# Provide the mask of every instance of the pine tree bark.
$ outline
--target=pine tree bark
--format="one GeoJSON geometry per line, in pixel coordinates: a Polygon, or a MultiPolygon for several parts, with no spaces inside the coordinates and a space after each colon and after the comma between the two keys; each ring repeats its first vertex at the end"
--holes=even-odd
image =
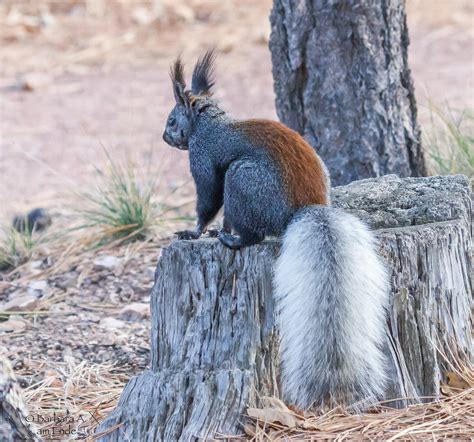
{"type": "Polygon", "coordinates": [[[277,113],[282,122],[302,134],[321,156],[329,169],[333,185],[346,184],[354,180],[394,173],[402,177],[427,175],[421,146],[414,90],[407,58],[409,39],[403,0],[360,1],[356,0],[275,0],[271,16],[272,33],[270,39],[277,113]]]}
{"type": "MultiPolygon", "coordinates": [[[[138,440],[142,441],[209,440],[221,434],[234,435],[241,433],[247,406],[256,406],[260,396],[279,396],[279,367],[278,334],[274,319],[274,303],[272,293],[272,267],[279,248],[279,241],[270,239],[259,245],[236,251],[225,248],[216,239],[204,239],[197,241],[176,241],[164,250],[158,264],[151,300],[152,313],[151,368],[128,382],[115,411],[98,427],[104,441],[138,440]]],[[[386,351],[389,362],[389,383],[385,397],[394,401],[386,405],[403,406],[410,401],[393,399],[439,395],[440,384],[448,367],[446,361],[465,360],[472,356],[470,309],[472,304],[470,254],[472,245],[470,228],[471,208],[469,181],[462,176],[400,179],[392,175],[376,179],[366,180],[333,189],[334,204],[362,218],[376,229],[381,254],[387,263],[392,285],[386,332],[386,351]]]]}

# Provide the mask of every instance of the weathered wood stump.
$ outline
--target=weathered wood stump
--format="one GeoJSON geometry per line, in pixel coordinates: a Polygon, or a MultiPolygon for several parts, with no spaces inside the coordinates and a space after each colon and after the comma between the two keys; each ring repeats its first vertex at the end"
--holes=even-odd
{"type": "MultiPolygon", "coordinates": [[[[214,238],[196,241],[176,241],[164,250],[156,270],[156,280],[152,295],[152,313],[151,368],[128,383],[114,412],[103,422],[98,431],[103,432],[121,423],[119,428],[104,436],[101,440],[187,440],[197,438],[208,439],[220,434],[240,434],[246,406],[256,404],[259,396],[278,395],[278,331],[275,326],[272,292],[272,266],[279,247],[278,240],[268,240],[260,245],[235,252],[223,247],[214,238]]],[[[470,279],[471,203],[468,179],[461,176],[399,179],[393,175],[364,181],[333,189],[334,204],[358,215],[377,229],[381,252],[391,272],[392,290],[387,323],[387,351],[390,361],[390,385],[386,394],[387,399],[438,396],[440,382],[450,360],[468,358],[472,353],[470,311],[472,297],[470,279]]],[[[405,406],[406,400],[391,401],[394,406],[405,406]]]]}
{"type": "Polygon", "coordinates": [[[42,440],[38,435],[38,431],[34,424],[30,421],[29,416],[22,394],[21,388],[8,359],[0,355],[0,441],[5,442],[11,442],[24,441],[39,442],[42,440]]]}

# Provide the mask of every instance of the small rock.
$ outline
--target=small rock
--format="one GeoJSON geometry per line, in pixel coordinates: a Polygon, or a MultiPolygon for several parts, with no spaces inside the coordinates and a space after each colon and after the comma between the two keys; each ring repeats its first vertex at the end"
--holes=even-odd
{"type": "Polygon", "coordinates": [[[43,260],[35,260],[28,263],[28,270],[30,273],[31,274],[37,274],[42,272],[42,270],[41,268],[43,264],[43,260]]]}
{"type": "Polygon", "coordinates": [[[19,83],[19,89],[30,92],[44,87],[48,85],[52,81],[51,77],[45,74],[41,73],[29,73],[20,78],[19,83]]]}
{"type": "Polygon", "coordinates": [[[102,337],[101,342],[101,344],[102,346],[111,347],[117,344],[116,338],[113,333],[112,335],[107,335],[102,337]]]}
{"type": "Polygon", "coordinates": [[[136,7],[132,12],[132,18],[135,22],[136,24],[141,25],[148,25],[153,22],[156,17],[153,13],[153,12],[148,9],[144,7],[136,7]]]}
{"type": "Polygon", "coordinates": [[[37,305],[38,301],[36,297],[29,294],[24,295],[16,296],[10,301],[0,306],[0,310],[7,311],[29,311],[33,310],[37,305]]]}
{"type": "Polygon", "coordinates": [[[36,33],[40,31],[41,23],[39,17],[31,15],[27,15],[15,8],[12,8],[8,14],[6,18],[6,23],[11,26],[20,26],[27,31],[32,33],[36,33]]]}
{"type": "Polygon", "coordinates": [[[119,266],[121,266],[120,265],[122,261],[121,259],[114,256],[104,255],[106,256],[101,256],[95,259],[93,262],[94,265],[97,270],[112,270],[119,266]]]}
{"type": "Polygon", "coordinates": [[[132,322],[138,321],[147,317],[149,317],[150,313],[150,308],[149,304],[145,303],[133,303],[126,306],[120,311],[119,316],[120,319],[125,321],[132,322]]]}
{"type": "Polygon", "coordinates": [[[108,317],[103,319],[100,323],[101,326],[105,328],[119,329],[124,327],[125,323],[112,317],[108,317]]]}
{"type": "Polygon", "coordinates": [[[114,292],[110,292],[109,297],[111,303],[116,304],[120,304],[120,295],[118,293],[114,292]]]}
{"type": "Polygon", "coordinates": [[[46,27],[50,27],[56,24],[56,20],[53,15],[46,11],[41,12],[40,21],[41,26],[46,27]]]}
{"type": "Polygon", "coordinates": [[[73,273],[68,275],[63,275],[62,277],[58,279],[54,282],[56,286],[64,290],[75,288],[77,284],[78,279],[77,274],[73,273]]]}
{"type": "Polygon", "coordinates": [[[4,322],[0,322],[0,332],[21,332],[25,330],[26,328],[26,324],[24,321],[15,319],[10,319],[4,322]]]}
{"type": "Polygon", "coordinates": [[[42,231],[51,225],[52,221],[51,215],[43,208],[36,208],[24,215],[19,215],[14,217],[13,222],[13,226],[17,231],[22,232],[42,231]]]}
{"type": "Polygon", "coordinates": [[[32,281],[28,284],[27,293],[32,296],[36,298],[38,298],[42,296],[48,292],[49,288],[48,284],[46,280],[40,280],[36,281],[32,281]]]}

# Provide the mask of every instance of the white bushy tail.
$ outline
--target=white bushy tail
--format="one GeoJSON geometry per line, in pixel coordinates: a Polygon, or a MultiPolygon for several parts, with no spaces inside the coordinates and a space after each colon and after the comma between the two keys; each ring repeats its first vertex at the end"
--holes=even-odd
{"type": "Polygon", "coordinates": [[[385,308],[388,295],[388,280],[384,266],[377,254],[374,237],[365,224],[353,216],[337,209],[323,206],[313,206],[301,210],[290,223],[283,237],[282,250],[276,264],[274,281],[281,343],[283,396],[286,401],[304,409],[319,405],[339,403],[351,405],[361,401],[368,404],[377,400],[384,393],[385,379],[385,361],[382,349],[385,337],[385,308]]]}

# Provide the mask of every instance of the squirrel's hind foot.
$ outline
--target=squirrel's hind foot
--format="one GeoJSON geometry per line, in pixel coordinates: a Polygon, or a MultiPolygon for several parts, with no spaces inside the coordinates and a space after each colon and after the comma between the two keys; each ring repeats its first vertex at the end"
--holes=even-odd
{"type": "Polygon", "coordinates": [[[258,244],[265,238],[256,234],[248,235],[242,235],[238,236],[224,231],[220,231],[218,237],[221,243],[227,247],[236,250],[249,246],[253,245],[258,244]]]}
{"type": "Polygon", "coordinates": [[[239,249],[242,247],[241,238],[238,236],[222,231],[220,231],[218,235],[218,238],[223,245],[227,247],[236,250],[234,249],[239,249]]]}

